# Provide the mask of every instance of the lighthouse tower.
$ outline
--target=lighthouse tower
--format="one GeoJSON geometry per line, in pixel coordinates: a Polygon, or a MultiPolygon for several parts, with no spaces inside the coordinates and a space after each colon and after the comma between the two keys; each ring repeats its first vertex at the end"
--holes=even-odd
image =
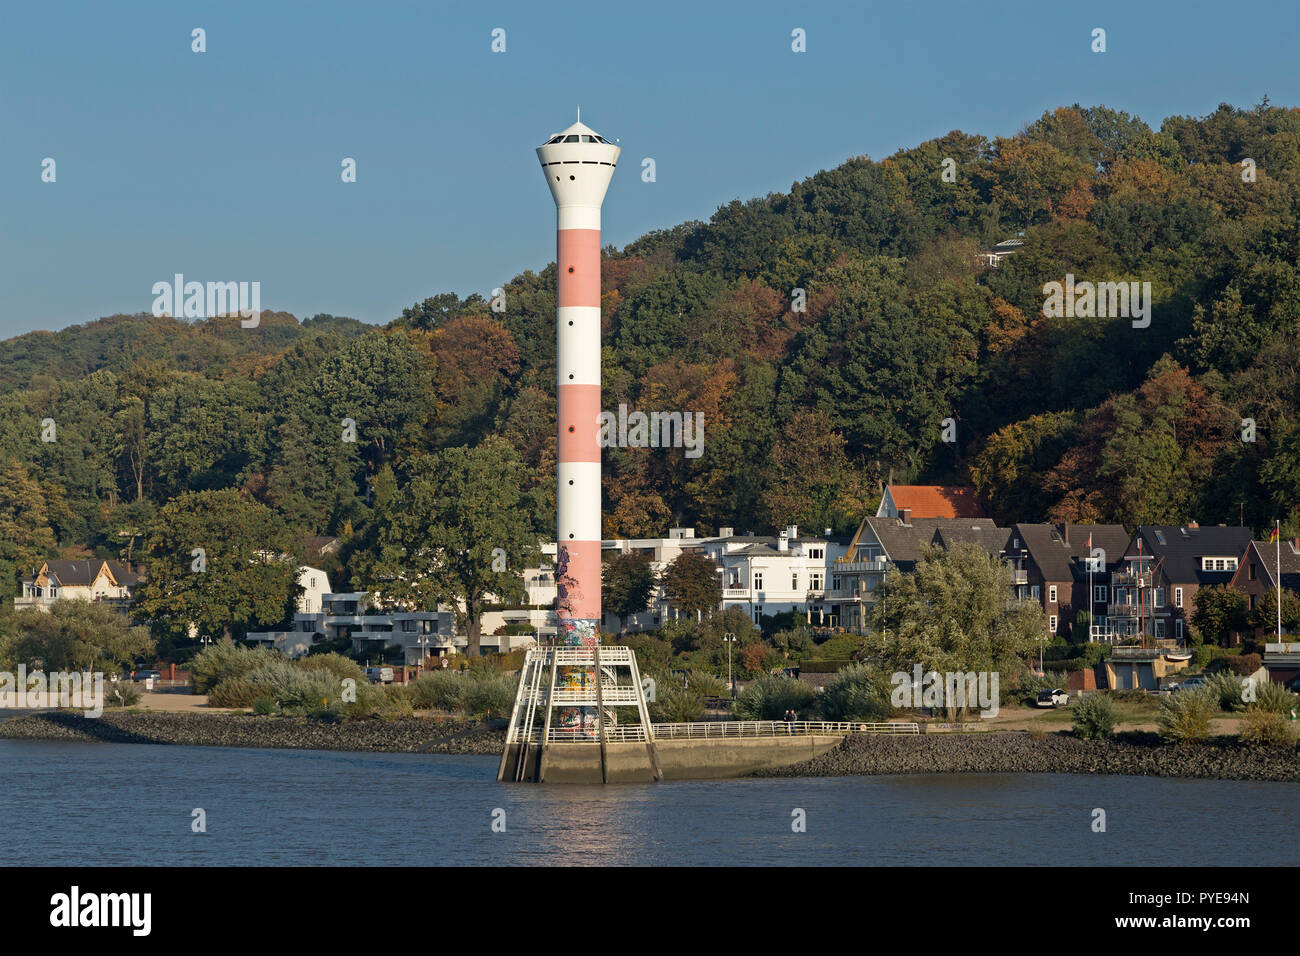
{"type": "Polygon", "coordinates": [[[580,122],[580,120],[536,149],[557,209],[557,416],[558,420],[557,569],[558,646],[530,647],[523,664],[497,779],[546,781],[548,775],[561,782],[662,779],[645,692],[633,649],[621,646],[600,647],[601,595],[601,507],[600,382],[601,316],[600,247],[601,207],[621,150],[580,122]],[[645,749],[646,766],[627,763],[628,750],[645,749]]]}
{"type": "Polygon", "coordinates": [[[557,576],[557,614],[560,644],[595,646],[601,617],[601,448],[599,443],[601,319],[600,236],[602,203],[622,150],[579,121],[537,147],[537,155],[557,208],[557,383],[558,409],[557,576]]]}

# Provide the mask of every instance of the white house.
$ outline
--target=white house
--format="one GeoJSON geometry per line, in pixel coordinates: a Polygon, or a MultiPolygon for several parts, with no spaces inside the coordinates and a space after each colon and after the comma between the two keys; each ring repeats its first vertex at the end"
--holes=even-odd
{"type": "Polygon", "coordinates": [[[763,616],[792,612],[802,615],[807,622],[819,626],[829,626],[836,622],[828,588],[829,568],[846,552],[846,544],[834,540],[829,534],[800,537],[797,526],[791,525],[774,537],[735,536],[730,528],[721,528],[719,536],[703,540],[703,553],[719,564],[722,581],[722,609],[742,608],[757,626],[763,616]]]}
{"type": "Polygon", "coordinates": [[[44,562],[34,574],[21,582],[21,595],[13,600],[16,611],[33,606],[47,611],[50,605],[57,600],[83,600],[106,603],[125,608],[131,601],[134,589],[141,579],[139,575],[129,570],[128,566],[116,561],[100,559],[80,559],[76,560],[52,560],[44,562]]]}

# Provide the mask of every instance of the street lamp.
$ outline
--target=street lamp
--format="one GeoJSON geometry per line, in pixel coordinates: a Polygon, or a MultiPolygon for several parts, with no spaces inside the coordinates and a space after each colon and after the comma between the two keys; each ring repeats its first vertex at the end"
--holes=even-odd
{"type": "Polygon", "coordinates": [[[728,682],[731,688],[731,694],[734,700],[735,694],[735,685],[732,673],[732,646],[737,639],[734,633],[728,632],[724,635],[723,639],[727,646],[728,652],[728,682]]]}

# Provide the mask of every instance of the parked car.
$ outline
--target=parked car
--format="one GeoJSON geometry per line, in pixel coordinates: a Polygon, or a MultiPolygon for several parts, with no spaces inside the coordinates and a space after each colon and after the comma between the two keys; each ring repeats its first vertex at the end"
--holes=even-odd
{"type": "Polygon", "coordinates": [[[1206,677],[1197,675],[1187,678],[1170,686],[1171,691],[1199,690],[1206,685],[1206,677]]]}
{"type": "Polygon", "coordinates": [[[1036,706],[1041,707],[1049,707],[1066,706],[1069,702],[1069,692],[1059,689],[1043,690],[1038,693],[1036,702],[1036,706]]]}
{"type": "Polygon", "coordinates": [[[157,681],[161,680],[161,673],[156,670],[138,670],[134,672],[133,681],[142,682],[151,679],[157,681]]]}
{"type": "Polygon", "coordinates": [[[365,670],[366,677],[373,683],[392,683],[394,679],[393,667],[367,667],[365,670]]]}

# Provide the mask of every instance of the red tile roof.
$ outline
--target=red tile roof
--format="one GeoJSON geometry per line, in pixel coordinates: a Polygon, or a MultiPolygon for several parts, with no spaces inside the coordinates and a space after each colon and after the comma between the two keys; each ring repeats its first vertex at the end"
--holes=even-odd
{"type": "Polygon", "coordinates": [[[974,488],[966,486],[891,485],[889,491],[898,510],[909,509],[913,517],[924,518],[970,518],[987,517],[985,510],[978,502],[974,488]]]}

